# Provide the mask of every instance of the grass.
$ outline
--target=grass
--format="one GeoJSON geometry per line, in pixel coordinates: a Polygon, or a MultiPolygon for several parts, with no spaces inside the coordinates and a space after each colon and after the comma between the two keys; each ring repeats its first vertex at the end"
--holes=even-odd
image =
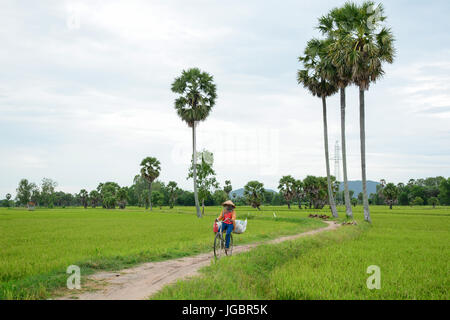
{"type": "MultiPolygon", "coordinates": [[[[373,225],[362,222],[362,208],[356,207],[357,226],[343,226],[337,230],[274,245],[263,245],[251,251],[222,260],[201,270],[201,276],[189,280],[181,281],[167,287],[151,298],[159,299],[339,299],[449,299],[450,277],[450,208],[444,207],[433,209],[429,207],[395,207],[392,211],[383,206],[377,207],[373,206],[371,210],[373,225]],[[381,271],[381,290],[368,290],[365,282],[369,276],[366,272],[369,265],[378,265],[381,271]]],[[[344,215],[342,207],[339,214],[344,215]]]]}
{"type": "MultiPolygon", "coordinates": [[[[220,211],[219,207],[207,207],[205,219],[196,218],[193,207],[177,207],[172,209],[165,208],[161,210],[156,208],[151,212],[138,208],[128,208],[124,210],[89,209],[77,208],[55,209],[37,209],[33,212],[15,208],[0,208],[0,299],[42,299],[51,297],[52,292],[64,286],[68,276],[65,272],[68,266],[74,264],[81,267],[81,274],[85,276],[99,270],[116,270],[143,262],[168,259],[195,254],[212,250],[213,237],[212,228],[213,221],[220,211]]],[[[277,218],[273,218],[272,211],[257,212],[252,208],[242,207],[237,210],[238,218],[249,218],[247,233],[235,237],[236,245],[305,231],[323,226],[322,222],[306,218],[307,212],[288,212],[281,208],[270,208],[277,211],[277,218]]]]}

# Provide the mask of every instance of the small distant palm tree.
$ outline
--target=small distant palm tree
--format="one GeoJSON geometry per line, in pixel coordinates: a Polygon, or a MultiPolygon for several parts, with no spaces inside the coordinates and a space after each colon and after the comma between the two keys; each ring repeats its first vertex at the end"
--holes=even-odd
{"type": "Polygon", "coordinates": [[[280,179],[278,188],[285,199],[288,205],[288,209],[291,209],[290,205],[292,200],[296,194],[295,192],[296,180],[290,175],[286,176],[284,176],[280,179]]]}
{"type": "MultiPolygon", "coordinates": [[[[298,205],[299,209],[302,209],[302,201],[304,198],[305,197],[304,186],[303,182],[299,179],[297,181],[296,179],[293,187],[294,187],[295,198],[296,197],[298,201],[298,205]]],[[[306,207],[305,208],[306,210],[306,207]]]]}
{"type": "Polygon", "coordinates": [[[232,191],[232,187],[231,182],[230,180],[226,180],[225,183],[225,185],[223,189],[226,194],[227,194],[227,197],[229,200],[230,196],[230,192],[232,191]]]}
{"type": "Polygon", "coordinates": [[[390,207],[391,210],[393,205],[397,200],[398,196],[398,188],[392,183],[388,183],[383,189],[383,194],[385,199],[386,205],[387,203],[390,207]]]}
{"type": "Polygon", "coordinates": [[[213,81],[213,77],[207,73],[201,71],[197,68],[192,68],[188,70],[183,70],[181,76],[175,79],[170,90],[180,95],[175,101],[175,108],[179,117],[189,125],[192,129],[193,153],[193,169],[194,195],[197,215],[200,219],[202,216],[200,209],[198,197],[197,174],[196,130],[196,122],[203,121],[207,118],[215,104],[216,96],[216,86],[213,81]]]}
{"type": "Polygon", "coordinates": [[[263,183],[262,183],[258,181],[249,181],[244,187],[244,194],[243,194],[248,204],[252,206],[253,208],[257,208],[259,211],[261,205],[264,200],[264,193],[265,191],[263,183]]]}
{"type": "Polygon", "coordinates": [[[338,215],[332,190],[329,160],[328,138],[326,98],[335,94],[338,90],[337,86],[333,83],[327,80],[323,76],[327,71],[327,69],[332,69],[333,67],[324,57],[327,53],[327,44],[325,40],[312,39],[308,43],[303,56],[299,58],[299,61],[303,63],[304,69],[298,71],[298,83],[303,85],[313,96],[317,96],[322,99],[324,136],[324,140],[326,167],[328,191],[328,199],[333,217],[338,217],[338,215]]]}
{"type": "Polygon", "coordinates": [[[86,209],[88,204],[88,194],[87,190],[83,189],[81,189],[79,195],[79,196],[81,200],[81,202],[84,208],[86,209]]]}
{"type": "Polygon", "coordinates": [[[96,208],[100,200],[100,195],[98,191],[96,190],[92,190],[89,194],[89,200],[90,198],[92,208],[96,208]]]}
{"type": "Polygon", "coordinates": [[[142,160],[142,161],[140,165],[141,167],[141,174],[144,179],[148,182],[149,186],[149,192],[148,199],[150,206],[150,211],[152,211],[152,201],[151,197],[152,189],[152,184],[157,177],[159,176],[161,169],[159,160],[153,157],[147,157],[142,160]]]}
{"type": "Polygon", "coordinates": [[[376,7],[373,1],[367,1],[360,4],[348,2],[342,7],[336,10],[334,16],[336,22],[338,26],[338,31],[337,35],[339,43],[329,51],[333,62],[336,66],[351,70],[351,82],[359,87],[360,135],[361,163],[363,191],[363,196],[364,216],[366,221],[371,222],[367,191],[365,145],[365,91],[368,90],[371,83],[375,82],[384,75],[383,63],[393,63],[395,53],[394,44],[394,38],[390,29],[381,25],[386,19],[383,6],[380,4],[376,7]]]}
{"type": "Polygon", "coordinates": [[[177,195],[177,194],[179,191],[179,189],[177,183],[173,181],[169,181],[167,188],[169,195],[170,208],[171,210],[174,206],[177,195]]]}
{"type": "Polygon", "coordinates": [[[10,201],[11,197],[12,197],[10,193],[7,193],[6,196],[7,203],[6,204],[7,207],[10,207],[10,201]]]}
{"type": "Polygon", "coordinates": [[[118,190],[116,195],[118,204],[120,209],[125,209],[128,199],[128,189],[127,187],[123,187],[118,190]]]}
{"type": "Polygon", "coordinates": [[[429,204],[433,206],[433,210],[436,206],[437,205],[439,205],[439,201],[437,197],[431,197],[428,201],[429,204]]]}

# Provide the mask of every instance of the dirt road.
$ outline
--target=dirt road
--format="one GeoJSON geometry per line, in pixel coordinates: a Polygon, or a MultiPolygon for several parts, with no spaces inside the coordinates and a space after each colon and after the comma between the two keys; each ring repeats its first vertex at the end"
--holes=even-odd
{"type": "MultiPolygon", "coordinates": [[[[97,273],[89,277],[88,286],[91,290],[76,294],[72,293],[59,299],[105,300],[132,300],[145,299],[158,291],[164,286],[181,279],[198,275],[198,270],[202,267],[210,264],[213,258],[213,253],[211,252],[194,256],[158,262],[145,263],[132,268],[125,269],[117,272],[103,272],[97,273]]],[[[325,221],[329,226],[295,235],[281,237],[270,241],[254,243],[245,245],[235,246],[232,253],[235,254],[247,251],[263,243],[267,244],[285,241],[316,234],[328,230],[337,229],[340,225],[334,222],[325,221]]]]}

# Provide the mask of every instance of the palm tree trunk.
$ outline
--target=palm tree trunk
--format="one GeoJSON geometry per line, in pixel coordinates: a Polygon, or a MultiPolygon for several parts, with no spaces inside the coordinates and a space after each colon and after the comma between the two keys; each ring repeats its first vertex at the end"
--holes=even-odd
{"type": "Polygon", "coordinates": [[[345,88],[340,88],[341,116],[341,130],[342,152],[343,167],[344,189],[344,194],[346,210],[346,214],[348,218],[353,218],[352,208],[350,200],[348,184],[347,170],[346,149],[346,144],[345,121],[345,115],[346,101],[345,88]]]}
{"type": "Polygon", "coordinates": [[[324,141],[325,151],[326,165],[327,179],[328,191],[328,195],[330,207],[333,217],[338,217],[338,213],[337,212],[333,195],[331,186],[330,171],[329,160],[328,139],[327,121],[326,102],[326,98],[322,96],[323,110],[323,114],[324,136],[324,141]]]}
{"type": "Polygon", "coordinates": [[[201,219],[202,215],[200,211],[199,200],[198,200],[197,179],[196,166],[197,162],[196,143],[196,133],[195,129],[196,123],[194,122],[192,127],[193,137],[193,171],[194,191],[194,196],[196,209],[197,217],[201,219]]]}
{"type": "Polygon", "coordinates": [[[150,182],[149,185],[149,197],[150,211],[152,211],[152,203],[151,199],[152,187],[152,182],[150,182]]]}
{"type": "Polygon", "coordinates": [[[359,94],[360,102],[360,137],[361,159],[362,179],[363,195],[364,217],[365,221],[371,222],[369,207],[367,191],[366,172],[365,144],[365,108],[364,93],[364,89],[360,87],[360,96],[359,94]]]}

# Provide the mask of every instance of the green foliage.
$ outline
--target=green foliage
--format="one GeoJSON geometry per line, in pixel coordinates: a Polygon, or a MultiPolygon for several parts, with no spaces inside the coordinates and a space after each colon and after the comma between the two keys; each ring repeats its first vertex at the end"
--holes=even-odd
{"type": "Polygon", "coordinates": [[[244,190],[244,196],[246,200],[246,202],[254,208],[256,208],[259,210],[262,203],[264,199],[264,184],[258,181],[250,181],[245,185],[244,190]]]}
{"type": "Polygon", "coordinates": [[[404,191],[402,192],[401,192],[398,198],[399,204],[402,205],[409,205],[409,200],[408,193],[404,191]]]}
{"type": "Polygon", "coordinates": [[[214,191],[213,195],[212,196],[213,199],[215,204],[220,204],[224,202],[228,199],[227,193],[223,190],[217,189],[219,190],[214,191]]]}
{"type": "Polygon", "coordinates": [[[389,183],[384,187],[383,192],[383,193],[385,200],[386,204],[388,204],[392,210],[392,205],[397,201],[398,193],[398,189],[393,183],[389,183]]]}
{"type": "MultiPolygon", "coordinates": [[[[213,153],[203,149],[203,152],[197,154],[199,158],[197,162],[196,168],[197,178],[197,183],[199,194],[199,201],[202,202],[202,207],[204,207],[206,199],[212,196],[213,190],[219,188],[219,185],[217,181],[215,176],[216,174],[213,168],[214,158],[213,153]]],[[[193,161],[191,161],[191,167],[189,168],[188,179],[193,177],[193,161]]]]}
{"type": "Polygon", "coordinates": [[[127,187],[123,187],[119,189],[118,190],[116,196],[118,204],[120,209],[125,209],[128,199],[128,189],[127,187]]]}
{"type": "Polygon", "coordinates": [[[99,203],[101,198],[100,193],[96,190],[92,190],[89,194],[89,199],[91,202],[92,209],[97,207],[99,203]]]}
{"type": "Polygon", "coordinates": [[[160,207],[161,210],[163,203],[164,199],[164,195],[159,191],[154,191],[151,196],[152,198],[152,202],[156,205],[160,207]]]}
{"type": "Polygon", "coordinates": [[[48,207],[53,207],[54,199],[55,188],[57,187],[57,183],[51,179],[47,178],[43,178],[42,180],[41,189],[41,199],[44,205],[48,207]]]}
{"type": "MultiPolygon", "coordinates": [[[[440,185],[447,179],[439,176],[437,177],[430,177],[423,179],[410,179],[407,184],[400,183],[396,186],[399,192],[398,201],[399,205],[407,205],[411,204],[414,199],[418,197],[422,198],[425,204],[432,205],[431,201],[430,203],[431,198],[436,198],[440,199],[445,192],[445,191],[440,189],[440,185]]],[[[442,204],[442,200],[438,202],[442,204]]]]}
{"type": "Polygon", "coordinates": [[[293,198],[295,197],[296,193],[296,185],[297,181],[290,175],[286,175],[288,176],[284,176],[280,179],[278,188],[286,201],[288,205],[289,210],[290,209],[290,205],[293,198]]]}
{"type": "Polygon", "coordinates": [[[183,70],[181,76],[176,78],[172,84],[171,88],[173,92],[179,94],[178,98],[175,101],[175,109],[182,120],[192,127],[196,121],[204,121],[208,116],[215,103],[216,96],[216,86],[213,81],[213,77],[207,73],[201,71],[197,68],[192,68],[187,70],[183,70]]]}
{"type": "Polygon", "coordinates": [[[230,192],[232,191],[232,187],[231,182],[230,180],[226,180],[225,183],[225,185],[223,189],[226,194],[228,199],[230,199],[230,192]]]}
{"type": "MultiPolygon", "coordinates": [[[[410,205],[416,197],[422,198],[425,205],[432,205],[437,197],[439,205],[446,205],[445,200],[450,197],[448,189],[448,179],[439,176],[416,179],[411,179],[406,183],[400,183],[395,187],[398,191],[397,200],[393,199],[393,204],[397,203],[403,206],[410,205]]],[[[91,191],[87,197],[79,194],[72,194],[61,191],[54,191],[52,197],[53,204],[57,207],[84,206],[86,198],[88,205],[93,207],[102,206],[106,208],[108,203],[109,207],[119,205],[118,201],[111,198],[111,193],[115,195],[119,187],[117,183],[99,183],[98,188],[91,191]],[[105,184],[107,188],[101,192],[105,184]],[[108,199],[104,201],[105,194],[108,199]],[[114,187],[107,187],[111,184],[114,187]]],[[[152,190],[159,191],[163,194],[163,206],[173,206],[177,205],[190,206],[195,204],[192,191],[179,189],[175,181],[170,181],[166,187],[163,182],[156,180],[152,184],[152,190]]],[[[328,203],[326,188],[320,194],[323,198],[317,198],[316,189],[310,189],[311,177],[304,180],[296,180],[293,188],[295,194],[290,203],[296,203],[300,205],[310,204],[312,208],[319,208],[328,203]],[[306,180],[306,189],[304,183],[306,180]]],[[[132,186],[126,187],[127,193],[126,204],[132,206],[149,207],[149,183],[140,175],[135,175],[132,186]]],[[[35,184],[24,180],[20,182],[21,190],[16,197],[17,205],[26,205],[30,200],[38,206],[45,205],[43,199],[41,191],[35,184]],[[23,192],[28,193],[28,202],[24,200],[27,196],[23,197],[23,192]],[[21,195],[26,204],[20,202],[21,195]]],[[[267,205],[282,205],[288,203],[281,193],[274,193],[264,189],[262,204],[267,205]]],[[[378,185],[376,193],[370,195],[370,203],[379,205],[388,204],[390,200],[386,198],[385,191],[386,186],[378,185]]],[[[205,205],[221,205],[223,196],[213,185],[209,190],[205,199],[205,205]]],[[[247,199],[233,196],[233,201],[238,205],[247,205],[247,199]]],[[[6,207],[16,205],[13,200],[1,200],[0,206],[6,207]]],[[[336,191],[338,184],[332,176],[334,194],[339,195],[336,191]]],[[[358,198],[362,204],[362,192],[358,198]]],[[[326,187],[322,182],[319,188],[326,187]]],[[[314,182],[319,177],[313,177],[314,182]]],[[[353,196],[353,190],[349,192],[353,196]]]]}
{"type": "Polygon", "coordinates": [[[33,189],[34,183],[29,183],[27,179],[24,179],[20,180],[18,188],[16,190],[16,196],[19,204],[25,206],[30,201],[31,195],[31,190],[33,189]]]}
{"type": "Polygon", "coordinates": [[[140,165],[141,167],[141,174],[144,179],[149,183],[152,183],[159,176],[161,169],[159,160],[153,157],[147,157],[142,160],[140,165]]]}
{"type": "Polygon", "coordinates": [[[443,179],[439,186],[439,200],[442,205],[450,205],[450,178],[446,179],[443,179]]]}
{"type": "MultiPolygon", "coordinates": [[[[157,177],[159,176],[161,169],[159,160],[153,157],[147,157],[142,160],[140,165],[141,167],[141,176],[148,182],[149,186],[148,200],[150,205],[150,210],[152,210],[152,184],[157,177]]],[[[140,194],[143,195],[143,193],[140,194]]]]}
{"type": "Polygon", "coordinates": [[[322,209],[328,201],[328,192],[327,181],[326,177],[317,177],[308,175],[303,181],[303,189],[309,200],[310,206],[314,206],[315,209],[322,209]]]}
{"type": "Polygon", "coordinates": [[[140,175],[136,175],[133,180],[133,184],[130,189],[131,189],[132,193],[130,199],[132,200],[130,204],[142,207],[140,206],[146,206],[147,203],[148,205],[149,191],[149,185],[147,181],[140,175]]]}
{"type": "Polygon", "coordinates": [[[306,196],[306,194],[304,190],[304,185],[302,181],[300,180],[295,180],[293,187],[294,192],[295,196],[297,199],[299,208],[301,209],[302,202],[303,202],[306,196]]]}
{"type": "Polygon", "coordinates": [[[88,193],[85,189],[81,189],[79,193],[79,196],[81,200],[83,207],[86,209],[88,205],[88,198],[89,194],[88,193]]]}
{"type": "Polygon", "coordinates": [[[432,205],[434,209],[437,206],[435,205],[439,205],[439,201],[438,198],[434,197],[430,198],[428,201],[429,205],[432,205]]]}
{"type": "Polygon", "coordinates": [[[424,200],[420,197],[417,197],[413,199],[412,204],[414,206],[422,206],[424,204],[424,200]]]}
{"type": "Polygon", "coordinates": [[[308,42],[303,56],[299,57],[299,61],[303,63],[303,69],[299,70],[297,74],[297,78],[298,84],[301,84],[305,88],[314,96],[325,98],[334,95],[338,90],[336,85],[325,78],[323,73],[328,69],[334,67],[326,58],[328,47],[328,42],[323,40],[313,39],[308,42]]]}
{"type": "Polygon", "coordinates": [[[376,15],[369,8],[375,8],[374,2],[367,1],[360,4],[348,2],[341,7],[333,9],[326,16],[319,19],[319,29],[326,35],[329,40],[329,45],[326,49],[328,58],[336,69],[340,78],[354,83],[362,89],[367,90],[371,82],[374,82],[384,75],[383,63],[393,63],[395,53],[394,44],[394,38],[390,29],[382,24],[386,19],[383,6],[381,4],[376,7],[377,11],[376,15]]]}
{"type": "Polygon", "coordinates": [[[195,204],[194,193],[189,191],[183,191],[180,195],[177,202],[179,205],[186,206],[194,206],[195,204]]]}
{"type": "Polygon", "coordinates": [[[116,207],[117,203],[117,192],[119,191],[120,187],[117,183],[113,182],[108,182],[104,183],[100,183],[98,188],[102,199],[103,207],[109,209],[113,209],[116,207]]]}
{"type": "Polygon", "coordinates": [[[174,205],[176,200],[179,196],[181,192],[181,191],[178,187],[176,182],[170,180],[167,186],[167,190],[169,195],[169,198],[170,208],[173,208],[174,205]]]}
{"type": "Polygon", "coordinates": [[[8,193],[5,195],[5,199],[0,201],[0,206],[5,207],[11,207],[13,203],[12,203],[11,199],[12,197],[10,193],[8,193]]]}

